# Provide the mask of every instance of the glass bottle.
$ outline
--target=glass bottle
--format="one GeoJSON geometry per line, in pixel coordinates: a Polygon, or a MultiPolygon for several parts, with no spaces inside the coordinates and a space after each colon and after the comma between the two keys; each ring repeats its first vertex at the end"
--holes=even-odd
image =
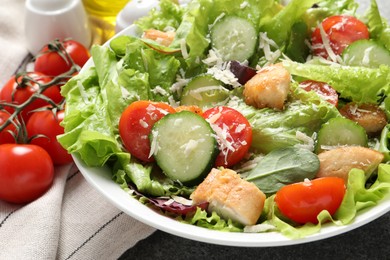
{"type": "Polygon", "coordinates": [[[90,25],[92,29],[92,44],[101,44],[105,42],[112,37],[115,33],[115,24],[117,15],[124,7],[130,0],[82,0],[83,4],[89,18],[90,25]]]}

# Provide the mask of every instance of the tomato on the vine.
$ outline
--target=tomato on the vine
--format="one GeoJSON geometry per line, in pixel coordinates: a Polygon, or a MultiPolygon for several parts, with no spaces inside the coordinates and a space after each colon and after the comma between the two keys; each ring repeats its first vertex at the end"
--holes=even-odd
{"type": "MultiPolygon", "coordinates": [[[[10,143],[15,143],[16,141],[14,137],[11,133],[12,131],[15,135],[16,133],[16,129],[15,125],[11,123],[1,131],[0,132],[0,146],[1,144],[10,143]]],[[[10,118],[10,113],[5,110],[0,110],[0,127],[5,124],[8,119],[10,118]]]]}
{"type": "Polygon", "coordinates": [[[70,70],[72,63],[66,55],[66,52],[70,56],[74,63],[81,67],[86,63],[90,56],[88,49],[80,43],[74,40],[65,40],[51,43],[43,47],[43,48],[37,56],[34,65],[34,69],[36,72],[40,72],[50,76],[57,76],[70,70]],[[64,48],[60,48],[60,44],[62,44],[64,48]]]}
{"type": "MultiPolygon", "coordinates": [[[[330,47],[333,52],[337,55],[341,54],[345,48],[353,42],[362,39],[369,39],[369,32],[367,26],[363,22],[352,16],[342,15],[335,15],[324,19],[321,24],[325,35],[329,42],[330,47]]],[[[325,47],[322,36],[320,27],[317,27],[313,32],[311,36],[312,47],[315,55],[320,56],[327,58],[329,54],[325,47]]]]}
{"type": "MultiPolygon", "coordinates": [[[[21,75],[16,80],[15,76],[11,77],[5,85],[0,90],[0,103],[3,102],[16,105],[20,105],[26,101],[39,90],[40,87],[39,84],[46,84],[53,79],[41,73],[34,72],[30,72],[25,75],[21,75]]],[[[30,111],[34,110],[43,106],[48,105],[48,102],[40,98],[38,98],[30,104],[24,108],[21,115],[26,123],[30,115],[30,111]]],[[[51,99],[53,102],[57,103],[61,102],[63,98],[61,95],[59,86],[54,85],[47,88],[42,94],[47,97],[51,99]]],[[[4,108],[11,113],[15,110],[11,107],[4,104],[4,108]]]]}
{"type": "Polygon", "coordinates": [[[135,157],[145,162],[151,162],[155,159],[150,155],[151,145],[148,137],[155,122],[156,122],[168,113],[175,113],[175,109],[166,103],[147,101],[135,101],[125,109],[121,116],[119,124],[119,134],[126,149],[135,157]]]}
{"type": "Polygon", "coordinates": [[[301,87],[307,91],[314,91],[323,99],[337,107],[338,103],[338,94],[335,89],[334,89],[329,85],[327,83],[310,80],[305,80],[307,81],[304,81],[299,84],[300,86],[301,87]]]}
{"type": "Polygon", "coordinates": [[[318,223],[317,216],[321,211],[326,210],[332,215],[337,211],[344,197],[345,191],[345,184],[343,178],[333,177],[325,177],[312,180],[307,180],[303,182],[295,183],[282,187],[276,194],[275,201],[282,214],[288,218],[298,223],[302,224],[310,222],[315,224],[318,223]]]}
{"type": "Polygon", "coordinates": [[[1,144],[0,149],[0,199],[12,203],[27,203],[36,199],[48,190],[52,183],[54,176],[54,168],[53,163],[48,153],[42,148],[38,146],[29,144],[1,144]]]}
{"type": "Polygon", "coordinates": [[[207,119],[217,133],[220,153],[217,157],[215,164],[216,167],[222,166],[227,167],[231,166],[242,160],[247,153],[252,143],[252,129],[250,124],[246,118],[241,113],[234,109],[222,106],[218,106],[209,109],[203,112],[203,117],[207,119]]]}
{"type": "Polygon", "coordinates": [[[72,157],[60,144],[57,140],[57,135],[64,134],[64,129],[60,124],[64,117],[64,111],[62,110],[55,112],[49,109],[45,110],[37,111],[32,114],[26,126],[28,137],[33,139],[29,143],[37,145],[43,148],[48,152],[52,159],[55,165],[61,165],[69,163],[73,161],[72,157]]]}

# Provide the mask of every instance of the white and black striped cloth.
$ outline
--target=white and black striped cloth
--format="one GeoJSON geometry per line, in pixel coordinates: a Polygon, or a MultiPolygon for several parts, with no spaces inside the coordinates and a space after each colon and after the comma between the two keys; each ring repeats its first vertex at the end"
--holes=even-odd
{"type": "MultiPolygon", "coordinates": [[[[7,203],[0,200],[0,259],[4,260],[79,259],[116,259],[139,241],[153,233],[154,229],[137,221],[111,205],[108,201],[86,182],[82,175],[73,164],[56,168],[55,179],[51,189],[40,198],[33,202],[23,206],[7,203]]],[[[31,59],[25,46],[24,33],[24,0],[0,0],[0,87],[2,87],[13,74],[24,67],[27,61],[31,59]]]]}

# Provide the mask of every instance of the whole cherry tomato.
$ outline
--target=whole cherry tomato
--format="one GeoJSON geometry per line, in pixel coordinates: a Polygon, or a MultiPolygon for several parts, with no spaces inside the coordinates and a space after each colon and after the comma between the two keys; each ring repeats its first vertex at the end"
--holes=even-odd
{"type": "Polygon", "coordinates": [[[175,113],[175,109],[166,103],[147,101],[136,101],[129,105],[122,114],[119,123],[119,134],[126,149],[135,157],[145,162],[150,162],[154,161],[154,157],[149,156],[151,147],[150,142],[148,137],[155,122],[156,122],[168,113],[175,113]]]}
{"type": "Polygon", "coordinates": [[[220,153],[217,157],[215,164],[216,167],[222,166],[227,167],[231,166],[241,161],[248,151],[252,142],[252,129],[247,119],[238,111],[229,107],[220,106],[214,107],[204,111],[203,116],[210,123],[217,134],[220,153]]]}
{"type": "Polygon", "coordinates": [[[41,50],[36,59],[34,63],[34,70],[51,76],[57,76],[70,70],[72,63],[66,55],[66,53],[70,56],[74,63],[81,67],[86,63],[90,56],[88,49],[80,43],[76,41],[72,40],[67,40],[63,41],[56,41],[47,45],[41,50]]]}
{"type": "Polygon", "coordinates": [[[345,186],[343,178],[333,177],[324,177],[318,179],[303,181],[305,182],[296,183],[284,186],[276,193],[275,202],[283,215],[296,222],[302,224],[309,222],[314,223],[318,223],[317,216],[321,211],[326,210],[332,215],[337,211],[344,197],[345,191],[345,186]]]}
{"type": "MultiPolygon", "coordinates": [[[[39,84],[45,84],[51,81],[53,78],[46,76],[42,73],[30,72],[25,75],[19,76],[16,80],[14,75],[0,90],[0,102],[13,103],[11,104],[19,105],[23,103],[31,97],[35,93],[39,90],[40,87],[39,84]]],[[[30,115],[30,111],[34,110],[43,106],[48,105],[48,102],[42,99],[38,98],[26,107],[20,114],[26,123],[30,115]]],[[[49,98],[54,102],[57,103],[61,102],[63,98],[61,95],[59,86],[53,85],[46,89],[43,93],[43,95],[49,98]]],[[[4,106],[6,110],[11,113],[15,110],[13,108],[8,106],[4,106]]]]}
{"type": "Polygon", "coordinates": [[[61,146],[57,140],[56,136],[64,133],[64,129],[60,124],[64,117],[64,111],[62,110],[55,112],[49,109],[47,110],[37,111],[32,114],[26,126],[28,135],[29,138],[33,138],[30,143],[37,145],[43,148],[48,152],[51,157],[54,164],[57,165],[61,165],[69,163],[73,161],[71,155],[61,146]]]}
{"type": "MultiPolygon", "coordinates": [[[[346,47],[355,41],[362,39],[369,39],[369,32],[367,26],[363,22],[352,16],[342,15],[334,15],[336,16],[331,16],[323,20],[321,24],[331,49],[336,55],[340,55],[346,47]]],[[[327,58],[329,54],[325,47],[321,33],[320,27],[317,27],[313,32],[311,38],[312,45],[313,51],[315,55],[320,56],[327,58]]]]}
{"type": "Polygon", "coordinates": [[[54,175],[54,168],[53,163],[48,153],[42,148],[38,146],[29,144],[0,144],[0,199],[12,203],[28,203],[38,198],[49,189],[53,181],[54,175]]]}

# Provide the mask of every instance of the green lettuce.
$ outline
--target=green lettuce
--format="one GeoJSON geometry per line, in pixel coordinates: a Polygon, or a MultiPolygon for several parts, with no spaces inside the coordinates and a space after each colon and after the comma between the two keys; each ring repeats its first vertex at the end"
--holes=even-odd
{"type": "Polygon", "coordinates": [[[369,30],[370,34],[370,38],[374,39],[379,42],[383,44],[389,51],[390,49],[390,28],[385,19],[381,17],[378,7],[378,6],[375,0],[371,0],[371,4],[370,7],[365,16],[369,30]]]}
{"type": "Polygon", "coordinates": [[[299,77],[327,83],[335,89],[339,93],[342,98],[348,99],[357,103],[379,103],[389,91],[390,81],[390,67],[383,65],[376,69],[371,68],[343,66],[336,64],[329,65],[311,64],[307,63],[303,64],[286,60],[282,62],[284,66],[292,75],[299,77]]]}
{"type": "Polygon", "coordinates": [[[174,3],[174,1],[168,0],[161,0],[160,2],[159,9],[152,9],[148,15],[141,18],[134,23],[144,30],[153,28],[162,31],[168,27],[177,28],[181,23],[184,10],[181,6],[174,3]]]}
{"type": "Polygon", "coordinates": [[[286,47],[286,43],[287,43],[290,36],[291,31],[293,27],[298,21],[302,20],[303,16],[310,7],[314,4],[318,2],[318,0],[292,0],[283,8],[276,14],[272,18],[260,20],[260,31],[266,32],[268,37],[273,40],[282,50],[286,47]]]}

